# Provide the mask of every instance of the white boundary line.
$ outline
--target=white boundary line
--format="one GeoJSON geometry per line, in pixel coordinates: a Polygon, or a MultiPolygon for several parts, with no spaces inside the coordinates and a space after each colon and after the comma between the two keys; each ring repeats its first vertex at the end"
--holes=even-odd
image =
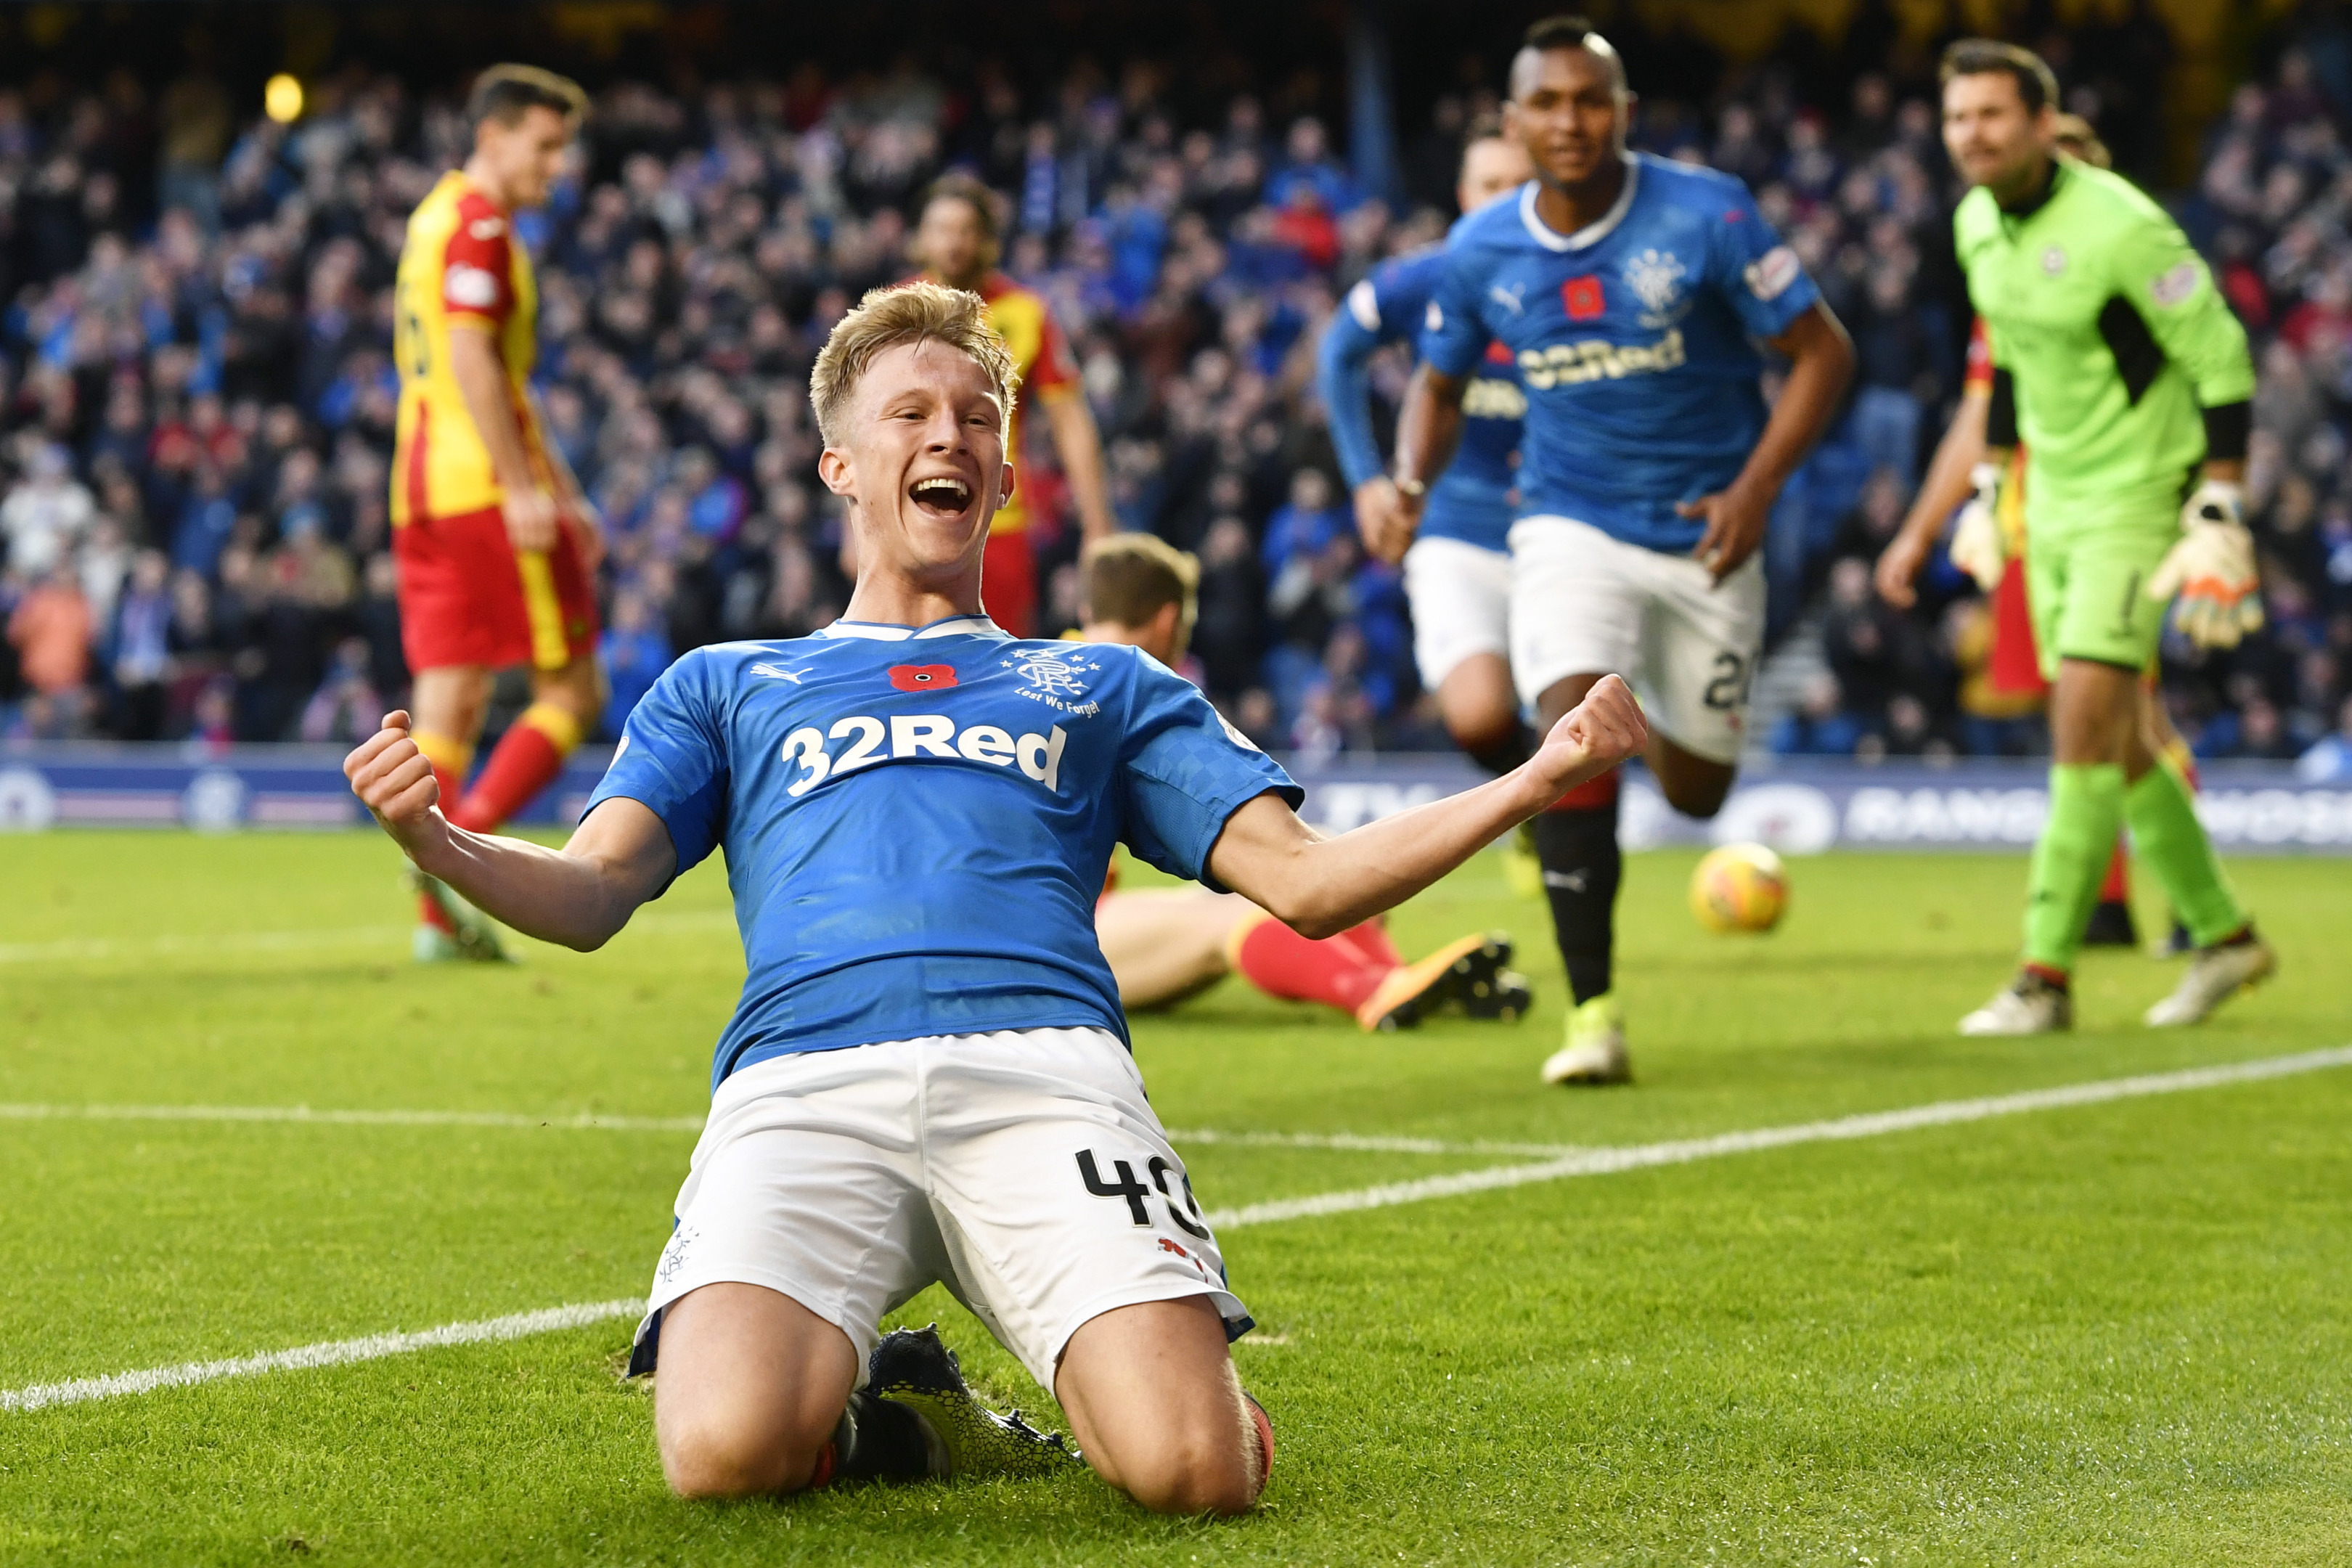
{"type": "MultiPolygon", "coordinates": [[[[1409,1182],[1213,1211],[1206,1218],[1223,1230],[1408,1204],[1531,1184],[1675,1164],[1814,1142],[1851,1141],[2025,1113],[2256,1082],[2352,1066],[2352,1045],[2284,1057],[2079,1084],[1666,1142],[1581,1150],[1536,1163],[1494,1167],[1409,1182]]],[[[387,1333],[252,1355],[0,1391],[0,1411],[28,1411],[257,1373],[345,1364],[441,1346],[508,1340],[639,1315],[641,1298],[559,1307],[407,1333],[387,1333]]]]}
{"type": "Polygon", "coordinates": [[[1564,1156],[1587,1151],[1579,1145],[1479,1142],[1454,1142],[1406,1136],[1306,1133],[1204,1129],[1171,1129],[1166,1131],[1171,1142],[1190,1144],[1295,1148],[1329,1151],[1402,1153],[1432,1155],[1507,1155],[1564,1156]]]}
{"type": "Polygon", "coordinates": [[[0,1392],[0,1410],[26,1411],[271,1372],[326,1367],[377,1359],[433,1347],[510,1340],[589,1325],[616,1318],[642,1316],[646,1304],[642,1298],[570,1305],[405,1333],[391,1332],[236,1358],[194,1363],[0,1392]]]}
{"type": "MultiPolygon", "coordinates": [[[[356,946],[400,946],[410,934],[410,927],[384,925],[319,928],[295,931],[165,935],[138,938],[82,938],[37,942],[0,943],[0,965],[167,956],[294,952],[356,946]]],[[[730,910],[681,910],[646,913],[632,920],[622,934],[698,934],[737,927],[730,910]]]]}
{"type": "MultiPolygon", "coordinates": [[[[309,1106],[248,1106],[26,1103],[0,1103],[0,1121],[152,1121],[463,1127],[698,1132],[706,1123],[703,1116],[656,1117],[583,1113],[537,1116],[513,1112],[415,1110],[316,1109],[309,1106]]],[[[1200,1129],[1171,1131],[1171,1141],[1184,1144],[1282,1147],[1329,1151],[1441,1155],[1565,1156],[1581,1151],[1568,1145],[1476,1142],[1458,1142],[1401,1136],[1236,1131],[1200,1129]]]]}
{"type": "Polygon", "coordinates": [[[258,1123],[270,1122],[340,1125],[437,1126],[698,1132],[706,1123],[703,1116],[660,1117],[611,1116],[590,1113],[543,1116],[488,1111],[380,1110],[316,1110],[307,1106],[236,1106],[90,1104],[0,1104],[0,1121],[69,1120],[258,1123]]]}
{"type": "Polygon", "coordinates": [[[1530,1184],[1675,1164],[1813,1142],[1848,1141],[2037,1111],[2214,1088],[2352,1066],[2352,1045],[2280,1058],[2086,1083],[1967,1100],[1946,1101],[1812,1122],[1642,1145],[1591,1148],[1537,1163],[1477,1170],[1374,1187],[1280,1200],[1212,1212],[1205,1216],[1212,1227],[1227,1230],[1286,1220],[1384,1207],[1530,1184]]]}

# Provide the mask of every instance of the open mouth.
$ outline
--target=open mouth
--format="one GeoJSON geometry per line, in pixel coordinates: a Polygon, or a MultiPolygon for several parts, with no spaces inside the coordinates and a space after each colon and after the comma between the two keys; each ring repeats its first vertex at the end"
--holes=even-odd
{"type": "Polygon", "coordinates": [[[938,477],[918,480],[909,489],[909,498],[919,510],[932,517],[945,519],[959,516],[966,510],[971,499],[971,489],[965,480],[950,477],[938,477]]]}

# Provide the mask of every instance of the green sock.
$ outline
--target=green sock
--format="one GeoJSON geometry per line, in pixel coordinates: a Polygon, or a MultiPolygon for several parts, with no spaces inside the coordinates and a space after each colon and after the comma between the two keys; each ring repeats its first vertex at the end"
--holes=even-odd
{"type": "Polygon", "coordinates": [[[2247,916],[2222,871],[2209,837],[2197,816],[2192,796],[2170,762],[2159,758],[2152,768],[2126,790],[2124,805],[2136,855],[2152,868],[2171,904],[2199,947],[2209,946],[2232,934],[2247,923],[2247,916]]]}
{"type": "Polygon", "coordinates": [[[2124,772],[2119,764],[2056,764],[2051,768],[2049,813],[2032,856],[2025,921],[2023,958],[2027,963],[2071,973],[2124,814],[2126,789],[2124,772]]]}

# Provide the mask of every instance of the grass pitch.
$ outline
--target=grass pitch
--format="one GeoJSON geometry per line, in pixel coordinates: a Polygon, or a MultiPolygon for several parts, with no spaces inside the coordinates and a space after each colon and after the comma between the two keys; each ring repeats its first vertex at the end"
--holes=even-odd
{"type": "MultiPolygon", "coordinates": [[[[1235,1285],[1264,1325],[1235,1354],[1280,1433],[1276,1479],[1258,1516],[1221,1524],[1147,1518],[1090,1479],[866,1490],[726,1507],[679,1504],[661,1488],[646,1395],[614,1378],[628,1321],[0,1415],[0,1563],[2340,1563],[2352,1560],[2352,1068],[1236,1228],[1223,1238],[1235,1285]]],[[[705,1105],[709,1050],[741,974],[720,874],[707,866],[593,957],[531,945],[515,969],[419,972],[407,963],[394,852],[374,837],[61,835],[0,841],[0,1186],[13,1200],[0,1239],[0,1386],[8,1389],[642,1293],[694,1135],[678,1128],[562,1126],[579,1114],[695,1119],[705,1105]],[[521,1113],[520,1125],[32,1118],[22,1108],[95,1104],[521,1113]]],[[[1409,951],[1484,925],[1515,930],[1540,1005],[1519,1027],[1450,1022],[1381,1039],[1232,984],[1135,1030],[1156,1105],[1178,1130],[1422,1138],[1428,1152],[1180,1138],[1203,1205],[1218,1210],[1522,1162],[1475,1143],[1630,1145],[2306,1050],[2352,1042],[2352,879],[2341,862],[2244,861],[2233,868],[2284,954],[2284,978],[2195,1031],[2154,1035],[2135,1022],[2176,971],[2138,954],[2093,954],[2070,1038],[1963,1042],[1949,1028],[2006,975],[2022,870],[2006,858],[1843,856],[1795,863],[1791,915],[1767,939],[1704,937],[1681,904],[1691,857],[1655,853],[1631,861],[1620,962],[1641,1083],[1627,1091],[1547,1090],[1534,1069],[1557,1039],[1563,989],[1540,908],[1514,900],[1484,859],[1398,915],[1409,951]]],[[[937,1291],[902,1316],[940,1320],[984,1393],[1037,1412],[1051,1402],[937,1291]]]]}

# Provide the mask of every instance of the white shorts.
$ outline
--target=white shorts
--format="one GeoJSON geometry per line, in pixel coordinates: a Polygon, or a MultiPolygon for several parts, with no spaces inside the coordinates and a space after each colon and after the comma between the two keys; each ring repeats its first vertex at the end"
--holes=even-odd
{"type": "Polygon", "coordinates": [[[661,1310],[690,1290],[713,1282],[744,1282],[777,1289],[844,1331],[857,1352],[861,1384],[885,1315],[935,1281],[945,1284],[1047,1390],[1068,1339],[1089,1319],[1123,1305],[1209,1295],[1234,1337],[1252,1322],[1226,1285],[1221,1256],[1124,1045],[1101,1028],[1064,1027],[924,1038],[768,1058],[736,1072],[720,1085],[676,1205],[677,1226],[660,1256],[633,1371],[644,1371],[661,1310]]]}
{"type": "Polygon", "coordinates": [[[1684,750],[1717,763],[1736,763],[1745,742],[1749,691],[1766,629],[1766,585],[1759,552],[1717,585],[1699,561],[1620,542],[1591,525],[1557,516],[1524,518],[1511,529],[1511,661],[1520,698],[1531,706],[1547,688],[1571,675],[1617,673],[1637,688],[1649,722],[1684,750]]]}
{"type": "Polygon", "coordinates": [[[1423,689],[1433,692],[1464,660],[1484,652],[1507,658],[1512,557],[1451,538],[1417,539],[1409,548],[1402,563],[1403,580],[1414,629],[1414,655],[1423,689]]]}

